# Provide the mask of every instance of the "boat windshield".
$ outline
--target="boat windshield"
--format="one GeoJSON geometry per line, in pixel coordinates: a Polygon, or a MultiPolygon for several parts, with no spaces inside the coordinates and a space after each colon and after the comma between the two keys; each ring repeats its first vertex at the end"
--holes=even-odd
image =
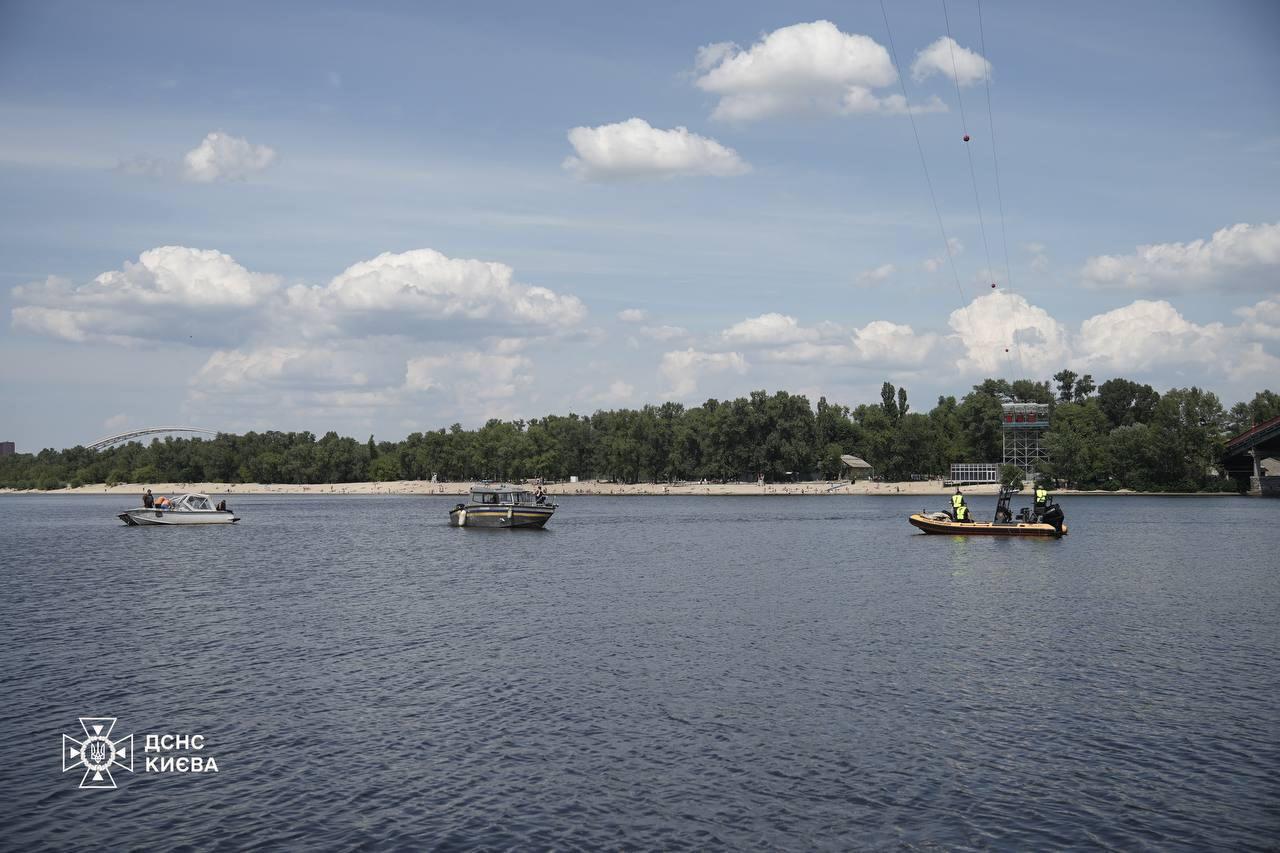
{"type": "Polygon", "coordinates": [[[186,503],[191,510],[211,510],[213,509],[207,497],[200,495],[194,495],[187,498],[186,503]]]}
{"type": "Polygon", "coordinates": [[[472,491],[471,496],[472,503],[508,505],[515,504],[532,504],[534,500],[533,493],[527,491],[505,492],[472,491]]]}

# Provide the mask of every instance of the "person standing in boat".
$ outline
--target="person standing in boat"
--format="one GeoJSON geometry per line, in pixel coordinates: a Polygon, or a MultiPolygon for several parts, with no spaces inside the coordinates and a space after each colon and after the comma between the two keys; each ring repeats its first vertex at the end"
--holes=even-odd
{"type": "Polygon", "coordinates": [[[953,508],[953,515],[956,521],[966,520],[968,515],[965,499],[959,487],[957,487],[955,493],[951,496],[951,500],[953,508]]]}
{"type": "Polygon", "coordinates": [[[151,490],[146,488],[142,497],[143,507],[146,508],[153,508],[154,504],[154,499],[151,490]]]}

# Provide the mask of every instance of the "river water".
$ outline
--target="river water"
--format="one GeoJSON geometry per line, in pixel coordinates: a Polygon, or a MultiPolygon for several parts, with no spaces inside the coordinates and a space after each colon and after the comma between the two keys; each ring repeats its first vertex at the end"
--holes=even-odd
{"type": "Polygon", "coordinates": [[[101,847],[141,849],[884,849],[1274,849],[1280,827],[1280,502],[1241,498],[1065,498],[1066,539],[1006,541],[923,536],[905,523],[908,513],[945,502],[914,497],[567,497],[545,532],[449,529],[445,516],[456,497],[234,497],[241,524],[200,529],[125,528],[113,516],[133,503],[119,497],[5,496],[0,607],[0,847],[21,850],[101,847]],[[84,740],[78,717],[118,717],[112,739],[136,735],[135,772],[113,769],[116,790],[79,790],[83,767],[61,772],[62,734],[84,740]],[[146,772],[144,758],[212,757],[217,773],[146,772]],[[201,735],[202,751],[144,753],[146,734],[201,735]]]}

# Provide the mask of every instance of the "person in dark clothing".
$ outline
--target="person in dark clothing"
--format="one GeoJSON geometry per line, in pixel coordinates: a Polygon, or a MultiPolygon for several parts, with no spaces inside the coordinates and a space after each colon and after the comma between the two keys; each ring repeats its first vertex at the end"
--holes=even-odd
{"type": "Polygon", "coordinates": [[[220,500],[216,506],[216,510],[220,512],[224,512],[228,511],[227,503],[225,499],[220,500]]]}
{"type": "Polygon", "coordinates": [[[144,508],[152,508],[154,505],[154,499],[151,491],[149,488],[144,491],[142,498],[144,508]]]}

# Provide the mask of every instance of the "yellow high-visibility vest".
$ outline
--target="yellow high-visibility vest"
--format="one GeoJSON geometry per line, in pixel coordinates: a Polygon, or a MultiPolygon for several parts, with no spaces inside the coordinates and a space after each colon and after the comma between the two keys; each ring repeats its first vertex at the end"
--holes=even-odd
{"type": "Polygon", "coordinates": [[[1048,491],[1042,487],[1035,490],[1035,499],[1037,503],[1043,503],[1047,501],[1048,495],[1048,491]]]}
{"type": "Polygon", "coordinates": [[[964,499],[963,495],[959,494],[953,494],[951,498],[953,508],[957,508],[961,507],[964,503],[964,499]]]}

